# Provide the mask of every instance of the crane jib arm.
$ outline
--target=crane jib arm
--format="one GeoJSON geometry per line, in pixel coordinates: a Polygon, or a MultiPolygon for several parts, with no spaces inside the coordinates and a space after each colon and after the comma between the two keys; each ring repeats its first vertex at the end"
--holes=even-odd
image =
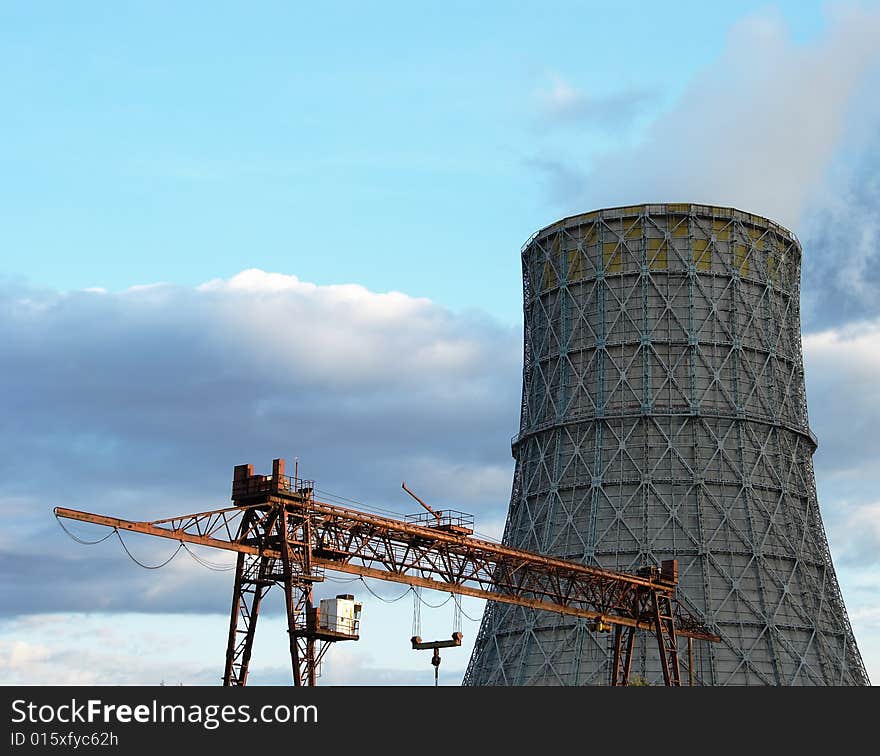
{"type": "MultiPolygon", "coordinates": [[[[639,629],[654,630],[649,608],[653,595],[673,597],[676,579],[655,569],[644,576],[606,570],[508,547],[481,539],[375,515],[294,495],[279,502],[237,506],[149,522],[139,522],[58,507],[55,516],[168,539],[272,559],[282,559],[280,539],[257,542],[248,536],[242,515],[252,509],[251,520],[263,516],[274,506],[283,506],[289,518],[309,518],[311,563],[318,568],[505,603],[639,629]]],[[[675,601],[675,635],[709,641],[721,640],[675,601]]],[[[290,539],[287,546],[295,550],[306,545],[290,539]]]]}

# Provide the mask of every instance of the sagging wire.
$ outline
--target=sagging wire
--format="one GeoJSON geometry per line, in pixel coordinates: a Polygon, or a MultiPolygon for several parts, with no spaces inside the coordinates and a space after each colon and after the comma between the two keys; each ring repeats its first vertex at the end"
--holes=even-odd
{"type": "Polygon", "coordinates": [[[347,584],[358,581],[362,578],[356,577],[348,579],[337,578],[329,576],[325,576],[325,580],[335,583],[340,584],[347,584]]]}
{"type": "Polygon", "coordinates": [[[462,616],[472,622],[479,622],[482,621],[478,618],[474,618],[469,615],[459,606],[459,611],[462,616]]]}
{"type": "Polygon", "coordinates": [[[60,517],[56,514],[56,519],[59,525],[66,534],[74,541],[83,545],[95,545],[105,541],[112,536],[115,531],[115,528],[109,532],[103,537],[95,541],[87,541],[80,538],[70,531],[63,523],[60,517]]]}
{"type": "Polygon", "coordinates": [[[149,570],[159,569],[165,566],[175,558],[182,548],[185,548],[184,543],[180,542],[174,553],[166,560],[160,564],[153,566],[142,563],[132,554],[124,542],[119,532],[118,528],[113,528],[109,533],[99,540],[93,541],[87,541],[78,537],[74,534],[62,523],[60,518],[56,514],[56,519],[61,528],[70,538],[79,543],[85,545],[96,545],[106,540],[115,534],[129,558],[141,567],[149,570]]]}
{"type": "Polygon", "coordinates": [[[394,599],[387,599],[376,593],[371,589],[363,577],[359,578],[364,585],[368,592],[381,601],[385,603],[394,603],[404,598],[413,588],[408,588],[403,594],[394,599]]]}
{"type": "Polygon", "coordinates": [[[233,570],[236,566],[235,564],[221,565],[217,563],[213,563],[199,556],[186,545],[185,542],[180,542],[186,552],[199,564],[213,571],[222,572],[233,570]]]}
{"type": "Polygon", "coordinates": [[[132,555],[121,536],[117,528],[114,528],[114,532],[117,534],[118,539],[129,558],[141,567],[145,569],[153,570],[162,568],[168,564],[174,559],[184,546],[182,540],[178,545],[178,547],[172,555],[166,560],[160,564],[153,566],[144,564],[132,555]]]}
{"type": "Polygon", "coordinates": [[[448,597],[444,601],[439,604],[435,605],[428,602],[421,598],[421,596],[418,597],[420,602],[426,606],[430,608],[440,608],[444,606],[453,598],[455,594],[450,593],[448,597]]]}
{"type": "Polygon", "coordinates": [[[414,589],[415,597],[423,604],[431,608],[439,608],[446,605],[453,598],[455,602],[455,611],[454,620],[455,630],[460,631],[461,616],[473,622],[479,622],[480,618],[473,618],[464,611],[461,604],[461,595],[450,593],[446,600],[436,605],[429,603],[422,598],[418,589],[414,589]]]}
{"type": "Polygon", "coordinates": [[[84,540],[73,533],[65,526],[60,517],[56,515],[56,519],[60,527],[74,541],[83,545],[96,545],[105,541],[116,534],[126,553],[135,563],[145,569],[158,569],[168,564],[179,552],[182,547],[197,563],[206,568],[215,571],[229,571],[235,568],[235,565],[222,565],[211,562],[198,555],[188,548],[184,542],[180,542],[177,550],[166,560],[160,564],[153,566],[144,564],[134,557],[124,542],[117,528],[113,528],[101,539],[90,541],[84,540]]]}

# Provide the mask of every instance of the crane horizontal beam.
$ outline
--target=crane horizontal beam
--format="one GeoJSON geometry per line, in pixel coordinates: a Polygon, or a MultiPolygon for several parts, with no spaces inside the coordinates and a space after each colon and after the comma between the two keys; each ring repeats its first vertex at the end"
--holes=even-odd
{"type": "MultiPolygon", "coordinates": [[[[260,514],[282,505],[294,524],[308,519],[311,524],[311,563],[318,568],[521,606],[628,627],[650,630],[655,627],[650,612],[650,596],[657,592],[673,597],[674,581],[615,572],[508,547],[485,540],[379,516],[314,500],[276,482],[259,502],[149,522],[134,521],[58,507],[55,516],[281,561],[281,540],[257,542],[239,529],[242,513],[254,508],[260,514]]],[[[675,634],[685,637],[714,641],[720,639],[677,604],[675,634]]],[[[289,540],[290,547],[306,546],[289,540]]]]}

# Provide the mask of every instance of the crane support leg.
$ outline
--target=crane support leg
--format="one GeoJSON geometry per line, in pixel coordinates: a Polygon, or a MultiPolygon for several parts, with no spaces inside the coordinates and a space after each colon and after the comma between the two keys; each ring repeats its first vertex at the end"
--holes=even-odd
{"type": "Polygon", "coordinates": [[[248,669],[260,605],[263,597],[271,585],[269,578],[270,562],[268,558],[239,553],[237,562],[228,640],[225,671],[223,681],[224,686],[246,686],[248,669]]]}
{"type": "Polygon", "coordinates": [[[306,618],[311,607],[311,599],[300,586],[295,585],[287,565],[285,564],[284,586],[286,611],[288,626],[289,648],[291,659],[293,682],[294,686],[314,685],[314,673],[309,662],[307,643],[303,643],[298,632],[301,632],[299,617],[306,618]]]}
{"type": "Polygon", "coordinates": [[[651,591],[655,630],[658,643],[658,649],[665,686],[681,686],[680,668],[672,606],[669,595],[655,591],[651,591]]]}
{"type": "Polygon", "coordinates": [[[618,685],[621,655],[622,627],[615,624],[613,639],[613,654],[612,659],[611,682],[612,687],[618,685]]]}
{"type": "Polygon", "coordinates": [[[315,628],[310,626],[314,615],[310,537],[310,518],[294,518],[281,505],[277,521],[282,567],[282,578],[284,589],[293,680],[295,686],[315,686],[319,659],[316,650],[315,628]],[[294,550],[291,545],[291,540],[296,541],[299,534],[302,538],[301,546],[294,550]]]}
{"type": "Polygon", "coordinates": [[[614,641],[611,686],[627,686],[629,681],[635,638],[635,628],[616,625],[614,632],[614,641]]]}
{"type": "MultiPolygon", "coordinates": [[[[305,639],[306,681],[309,686],[316,686],[317,668],[319,660],[316,655],[316,638],[314,634],[316,628],[312,627],[313,621],[313,584],[307,581],[302,587],[302,601],[304,610],[301,616],[305,618],[308,632],[305,639]]],[[[312,518],[308,516],[304,519],[302,527],[304,546],[301,552],[303,563],[303,570],[311,582],[312,566],[312,518]]]]}

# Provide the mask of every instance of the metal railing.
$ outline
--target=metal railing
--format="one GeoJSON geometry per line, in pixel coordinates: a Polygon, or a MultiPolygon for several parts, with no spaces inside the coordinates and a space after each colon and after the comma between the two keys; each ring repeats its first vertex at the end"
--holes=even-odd
{"type": "Polygon", "coordinates": [[[291,476],[283,475],[276,478],[271,475],[253,475],[246,478],[233,481],[232,493],[234,498],[272,493],[297,493],[305,495],[310,494],[314,491],[315,481],[291,476]]]}
{"type": "Polygon", "coordinates": [[[424,512],[408,515],[405,518],[406,522],[427,527],[433,527],[454,526],[473,530],[474,524],[474,515],[454,510],[437,510],[435,515],[429,512],[424,512]]]}

